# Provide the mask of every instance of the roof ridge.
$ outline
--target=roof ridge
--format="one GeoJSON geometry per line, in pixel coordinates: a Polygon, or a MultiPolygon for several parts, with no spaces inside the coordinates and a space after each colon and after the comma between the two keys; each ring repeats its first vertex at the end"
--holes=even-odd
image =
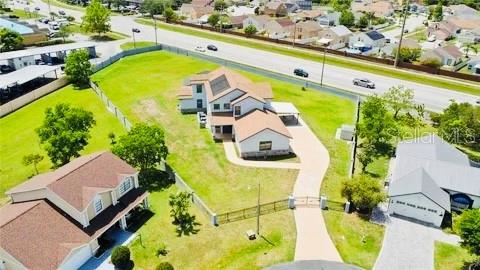
{"type": "MultiPolygon", "coordinates": [[[[103,151],[99,151],[94,153],[88,154],[91,155],[96,155],[94,158],[90,159],[79,166],[75,168],[67,173],[58,178],[52,183],[51,183],[46,186],[49,186],[54,183],[62,179],[76,171],[92,161],[95,160],[102,155],[108,151],[105,150],[103,151]]],[[[66,165],[65,163],[64,167],[66,165]]],[[[87,156],[82,156],[85,157],[87,156]]]]}

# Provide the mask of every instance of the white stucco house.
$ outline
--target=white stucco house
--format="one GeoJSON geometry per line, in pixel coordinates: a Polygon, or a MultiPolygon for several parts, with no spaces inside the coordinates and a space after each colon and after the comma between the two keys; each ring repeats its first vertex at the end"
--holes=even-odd
{"type": "Polygon", "coordinates": [[[109,230],[116,229],[122,230],[128,228],[130,214],[139,207],[148,208],[148,193],[139,187],[138,174],[136,170],[116,156],[108,152],[99,152],[80,157],[54,171],[38,175],[6,192],[12,202],[0,208],[0,269],[12,270],[35,269],[77,269],[103,248],[102,239],[109,230]]]}
{"type": "Polygon", "coordinates": [[[446,214],[455,211],[460,211],[471,208],[480,208],[480,168],[474,167],[468,156],[436,135],[432,134],[424,137],[400,142],[397,147],[396,156],[392,164],[388,187],[389,203],[389,213],[411,218],[440,227],[446,214]]]}
{"type": "Polygon", "coordinates": [[[349,48],[357,49],[362,52],[366,52],[369,51],[373,52],[377,52],[385,45],[386,41],[385,36],[379,32],[375,31],[371,31],[367,32],[359,32],[354,34],[349,37],[349,48]]]}
{"type": "Polygon", "coordinates": [[[206,113],[206,126],[211,132],[214,139],[220,139],[234,140],[241,157],[283,155],[291,153],[290,142],[291,136],[280,117],[274,110],[272,105],[273,93],[269,83],[255,83],[236,72],[223,67],[216,70],[191,76],[187,83],[183,86],[178,95],[180,111],[184,113],[201,111],[206,113]]]}

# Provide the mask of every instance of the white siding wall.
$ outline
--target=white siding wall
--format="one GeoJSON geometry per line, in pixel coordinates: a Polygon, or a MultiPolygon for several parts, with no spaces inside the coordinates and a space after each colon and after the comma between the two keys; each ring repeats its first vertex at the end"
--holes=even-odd
{"type": "Polygon", "coordinates": [[[4,266],[6,270],[22,270],[26,269],[25,267],[12,256],[3,249],[0,246],[0,264],[2,260],[3,261],[5,262],[4,266]]]}
{"type": "Polygon", "coordinates": [[[239,97],[244,94],[244,92],[239,90],[234,90],[228,94],[214,101],[210,102],[209,103],[209,110],[212,112],[225,112],[232,111],[232,108],[230,109],[225,110],[223,106],[224,106],[225,103],[231,103],[231,101],[239,97]],[[213,108],[215,103],[220,105],[220,109],[218,110],[214,110],[213,108]]]}
{"type": "Polygon", "coordinates": [[[192,110],[196,109],[196,99],[183,99],[181,100],[180,101],[180,109],[183,110],[192,110]]]}
{"type": "Polygon", "coordinates": [[[13,202],[19,202],[35,200],[42,199],[46,197],[46,190],[44,187],[43,189],[35,190],[24,192],[15,193],[10,195],[12,199],[13,202]]]}
{"type": "Polygon", "coordinates": [[[12,65],[16,68],[14,69],[20,69],[27,66],[36,64],[35,63],[35,61],[34,56],[27,56],[25,57],[10,59],[9,64],[14,64],[12,65]]]}
{"type": "Polygon", "coordinates": [[[91,246],[87,244],[85,245],[72,250],[70,254],[65,259],[58,269],[61,270],[68,270],[77,269],[84,264],[87,260],[91,258],[92,254],[90,247],[91,246]]]}
{"type": "MultiPolygon", "coordinates": [[[[101,193],[98,195],[101,197],[103,206],[102,211],[104,210],[112,204],[111,193],[113,191],[109,191],[101,193]]],[[[95,200],[92,200],[87,208],[87,213],[88,219],[89,221],[93,219],[96,215],[94,207],[94,204],[95,200]]]]}
{"type": "Polygon", "coordinates": [[[243,22],[243,28],[245,28],[250,25],[254,25],[256,28],[258,32],[260,32],[264,30],[265,26],[266,25],[262,23],[262,24],[260,23],[256,20],[252,18],[248,17],[243,22]]]}
{"type": "Polygon", "coordinates": [[[256,109],[264,110],[263,109],[265,104],[253,98],[249,97],[235,104],[234,106],[241,106],[241,115],[247,114],[248,113],[256,109]]]}
{"type": "Polygon", "coordinates": [[[184,99],[180,100],[180,106],[181,110],[197,110],[197,99],[201,99],[202,101],[203,108],[206,108],[206,96],[205,87],[202,83],[202,91],[201,93],[197,93],[196,84],[191,85],[192,93],[192,98],[190,99],[184,99]]]}
{"type": "Polygon", "coordinates": [[[49,189],[47,189],[47,195],[46,197],[54,204],[65,212],[71,217],[76,220],[81,224],[85,225],[84,214],[80,212],[72,206],[66,202],[56,194],[49,189]]]}
{"type": "Polygon", "coordinates": [[[290,141],[289,138],[282,135],[276,132],[267,129],[241,142],[236,141],[237,146],[240,152],[240,154],[252,152],[259,152],[259,141],[272,141],[272,151],[281,150],[289,150],[289,145],[290,141]]]}
{"type": "Polygon", "coordinates": [[[389,207],[389,214],[395,213],[404,216],[412,218],[425,222],[430,223],[438,227],[440,226],[444,217],[445,210],[422,194],[408,194],[410,195],[397,196],[390,198],[389,207]],[[416,207],[419,206],[427,208],[426,211],[416,207]],[[437,210],[437,213],[431,212],[427,209],[437,210]],[[398,201],[406,202],[404,204],[396,203],[398,201]],[[415,207],[408,206],[407,203],[415,205],[415,207]]]}

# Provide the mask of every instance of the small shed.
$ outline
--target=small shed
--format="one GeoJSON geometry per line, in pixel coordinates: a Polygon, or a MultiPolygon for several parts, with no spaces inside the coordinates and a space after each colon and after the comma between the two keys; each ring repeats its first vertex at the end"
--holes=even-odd
{"type": "Polygon", "coordinates": [[[355,126],[353,125],[348,125],[344,124],[337,130],[338,136],[338,138],[344,140],[348,141],[352,141],[355,135],[355,126]]]}

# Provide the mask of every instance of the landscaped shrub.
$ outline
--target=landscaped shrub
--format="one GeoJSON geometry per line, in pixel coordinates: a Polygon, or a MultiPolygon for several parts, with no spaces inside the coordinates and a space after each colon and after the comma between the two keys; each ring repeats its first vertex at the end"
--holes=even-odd
{"type": "Polygon", "coordinates": [[[155,269],[156,270],[174,270],[174,267],[168,262],[161,262],[160,265],[159,263],[155,269]]]}
{"type": "Polygon", "coordinates": [[[114,266],[118,268],[123,269],[127,267],[129,265],[130,261],[130,251],[128,247],[124,246],[118,246],[113,249],[111,256],[111,261],[114,266]]]}
{"type": "Polygon", "coordinates": [[[425,66],[433,67],[434,68],[438,68],[442,66],[442,64],[439,59],[433,58],[424,58],[426,59],[421,59],[421,64],[425,66]]]}
{"type": "Polygon", "coordinates": [[[168,254],[168,250],[166,244],[163,243],[162,242],[157,250],[156,255],[159,256],[166,256],[168,254]]]}

